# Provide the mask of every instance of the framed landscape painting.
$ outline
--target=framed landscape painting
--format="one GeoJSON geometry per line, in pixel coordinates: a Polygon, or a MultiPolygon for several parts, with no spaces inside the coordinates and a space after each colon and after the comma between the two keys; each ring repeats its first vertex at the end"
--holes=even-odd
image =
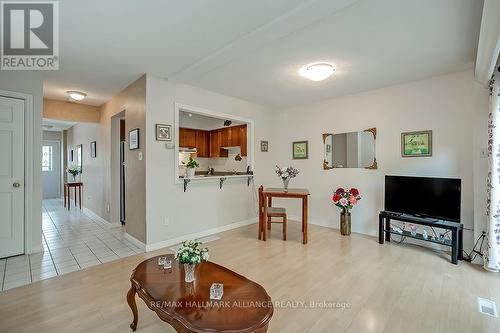
{"type": "Polygon", "coordinates": [[[308,159],[308,141],[296,141],[298,142],[293,142],[293,159],[308,159]]]}
{"type": "Polygon", "coordinates": [[[402,157],[428,157],[432,156],[432,130],[427,131],[407,132],[401,134],[401,145],[402,157]]]}

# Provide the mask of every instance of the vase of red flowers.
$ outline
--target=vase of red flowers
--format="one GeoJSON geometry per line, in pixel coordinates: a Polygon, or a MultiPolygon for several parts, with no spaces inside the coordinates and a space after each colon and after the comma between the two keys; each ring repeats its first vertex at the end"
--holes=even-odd
{"type": "Polygon", "coordinates": [[[335,192],[332,198],[333,203],[338,207],[342,209],[340,216],[340,230],[342,235],[351,235],[351,215],[350,211],[358,202],[361,198],[359,191],[355,188],[352,188],[349,190],[342,188],[338,188],[335,192]]]}

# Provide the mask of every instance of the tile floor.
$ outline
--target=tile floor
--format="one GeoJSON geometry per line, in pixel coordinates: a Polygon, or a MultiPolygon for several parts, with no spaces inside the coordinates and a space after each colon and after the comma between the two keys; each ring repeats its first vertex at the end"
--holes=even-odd
{"type": "Polygon", "coordinates": [[[101,222],[93,220],[78,209],[72,209],[69,213],[63,206],[62,199],[50,199],[43,202],[42,238],[44,252],[0,259],[0,290],[6,290],[38,281],[89,267],[121,258],[145,252],[124,238],[124,228],[119,227],[111,228],[101,222]]]}

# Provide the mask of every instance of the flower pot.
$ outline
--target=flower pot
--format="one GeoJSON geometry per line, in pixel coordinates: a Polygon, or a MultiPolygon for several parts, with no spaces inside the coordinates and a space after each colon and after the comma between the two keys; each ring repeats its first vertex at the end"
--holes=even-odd
{"type": "Polygon", "coordinates": [[[194,178],[195,176],[195,168],[186,168],[186,177],[189,178],[194,178]]]}
{"type": "Polygon", "coordinates": [[[185,278],[185,282],[189,283],[195,281],[195,270],[196,264],[184,264],[185,278]]]}
{"type": "Polygon", "coordinates": [[[289,183],[290,179],[288,178],[282,179],[283,181],[284,189],[287,190],[288,188],[289,183]]]}
{"type": "Polygon", "coordinates": [[[347,236],[351,234],[351,213],[346,211],[342,211],[340,214],[340,227],[341,235],[345,235],[347,236]]]}

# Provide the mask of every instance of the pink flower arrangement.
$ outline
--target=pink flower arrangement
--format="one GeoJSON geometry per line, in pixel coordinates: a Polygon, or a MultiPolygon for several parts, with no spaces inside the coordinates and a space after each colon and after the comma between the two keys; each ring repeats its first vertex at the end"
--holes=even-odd
{"type": "Polygon", "coordinates": [[[343,188],[338,188],[332,196],[332,200],[335,205],[348,213],[352,209],[354,205],[356,205],[361,198],[360,194],[358,189],[354,188],[347,190],[343,188]]]}

